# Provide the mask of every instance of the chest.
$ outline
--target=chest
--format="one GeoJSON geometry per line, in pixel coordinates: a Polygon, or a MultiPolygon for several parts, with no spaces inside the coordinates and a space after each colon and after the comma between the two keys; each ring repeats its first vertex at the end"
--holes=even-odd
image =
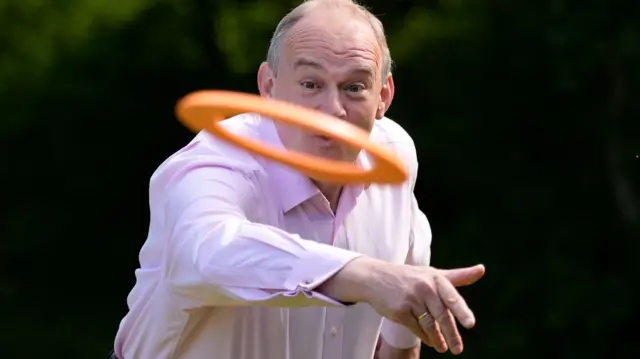
{"type": "Polygon", "coordinates": [[[301,238],[339,247],[360,253],[375,258],[395,263],[404,263],[408,251],[411,220],[411,213],[410,194],[404,193],[402,187],[387,186],[372,188],[363,192],[350,203],[347,197],[342,204],[347,208],[339,208],[335,215],[322,202],[322,198],[312,198],[288,212],[282,214],[275,220],[278,227],[290,233],[298,234],[301,238]]]}

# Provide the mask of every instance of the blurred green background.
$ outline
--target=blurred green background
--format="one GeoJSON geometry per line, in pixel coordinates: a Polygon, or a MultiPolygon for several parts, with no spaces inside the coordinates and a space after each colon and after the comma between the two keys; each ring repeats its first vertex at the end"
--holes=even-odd
{"type": "MultiPolygon", "coordinates": [[[[364,1],[384,22],[395,62],[396,98],[389,114],[406,128],[416,141],[421,166],[416,193],[434,228],[433,264],[442,268],[484,262],[488,270],[485,280],[462,291],[479,318],[477,328],[464,332],[467,359],[522,359],[548,356],[589,359],[640,357],[635,339],[624,339],[637,328],[640,298],[636,290],[640,242],[640,2],[632,0],[520,0],[434,0],[412,1],[364,1]]],[[[46,358],[84,359],[104,357],[112,345],[117,326],[126,309],[125,298],[132,285],[137,256],[148,227],[147,181],[156,166],[193,137],[173,117],[174,102],[191,91],[208,88],[256,92],[255,73],[278,21],[296,2],[289,1],[173,0],[70,0],[57,2],[38,0],[0,0],[0,133],[2,190],[0,220],[0,359],[46,358]]],[[[426,349],[424,357],[442,356],[426,349]]]]}

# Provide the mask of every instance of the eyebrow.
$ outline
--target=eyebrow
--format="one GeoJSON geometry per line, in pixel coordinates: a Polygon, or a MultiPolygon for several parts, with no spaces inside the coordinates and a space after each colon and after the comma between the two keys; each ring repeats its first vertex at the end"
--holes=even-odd
{"type": "MultiPolygon", "coordinates": [[[[306,58],[297,58],[293,65],[293,69],[297,69],[301,67],[309,67],[320,70],[322,70],[325,68],[321,64],[313,60],[306,58]]],[[[373,75],[373,72],[371,68],[367,66],[359,66],[350,72],[356,73],[360,73],[368,75],[373,75]]]]}

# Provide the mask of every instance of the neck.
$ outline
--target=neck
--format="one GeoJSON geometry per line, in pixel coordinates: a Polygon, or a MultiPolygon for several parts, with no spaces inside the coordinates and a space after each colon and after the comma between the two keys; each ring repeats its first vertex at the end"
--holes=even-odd
{"type": "Polygon", "coordinates": [[[343,186],[331,183],[314,182],[320,191],[325,197],[329,203],[331,210],[335,213],[337,209],[339,199],[343,186]]]}

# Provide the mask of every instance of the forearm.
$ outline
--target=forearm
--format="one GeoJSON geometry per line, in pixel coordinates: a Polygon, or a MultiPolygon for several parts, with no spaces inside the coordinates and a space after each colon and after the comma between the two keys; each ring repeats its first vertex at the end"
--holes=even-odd
{"type": "Polygon", "coordinates": [[[190,223],[181,225],[174,234],[171,250],[174,254],[167,257],[167,283],[173,292],[206,305],[236,305],[283,306],[338,305],[346,296],[338,292],[336,297],[315,289],[361,255],[343,249],[303,239],[275,228],[242,220],[228,218],[222,224],[214,225],[215,221],[202,222],[201,226],[190,223]]]}
{"type": "Polygon", "coordinates": [[[368,257],[362,256],[352,261],[316,289],[321,293],[344,302],[365,302],[369,299],[376,287],[376,282],[379,277],[380,272],[384,271],[390,264],[380,260],[375,259],[368,257]]]}

